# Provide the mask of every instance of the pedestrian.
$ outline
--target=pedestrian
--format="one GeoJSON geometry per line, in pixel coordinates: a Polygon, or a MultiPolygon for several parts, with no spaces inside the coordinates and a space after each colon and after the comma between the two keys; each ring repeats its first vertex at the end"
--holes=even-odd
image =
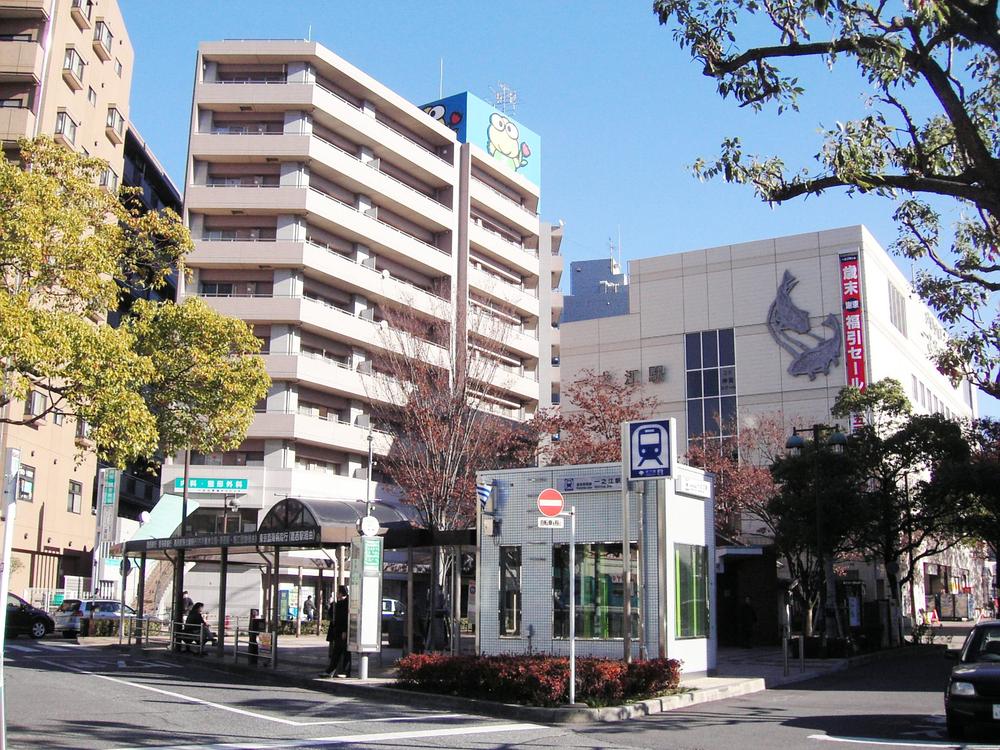
{"type": "Polygon", "coordinates": [[[744,600],[740,607],[739,618],[740,643],[743,648],[751,648],[753,644],[754,634],[756,627],[757,617],[749,596],[745,596],[744,600]]]}
{"type": "Polygon", "coordinates": [[[324,676],[331,677],[340,673],[342,665],[346,665],[344,673],[348,679],[351,675],[352,660],[347,648],[347,637],[349,610],[349,593],[346,585],[339,585],[336,602],[331,606],[330,626],[327,634],[329,661],[324,676]]]}
{"type": "Polygon", "coordinates": [[[312,596],[308,595],[303,605],[303,611],[306,621],[311,621],[314,619],[315,607],[312,596]]]}
{"type": "Polygon", "coordinates": [[[206,643],[214,643],[216,636],[209,628],[203,617],[203,610],[204,604],[200,602],[193,604],[187,615],[185,622],[185,631],[189,638],[193,637],[193,641],[199,644],[199,653],[204,654],[203,649],[206,643]]]}
{"type": "Polygon", "coordinates": [[[189,595],[188,591],[184,590],[182,597],[182,613],[185,617],[193,607],[193,601],[189,595]]]}

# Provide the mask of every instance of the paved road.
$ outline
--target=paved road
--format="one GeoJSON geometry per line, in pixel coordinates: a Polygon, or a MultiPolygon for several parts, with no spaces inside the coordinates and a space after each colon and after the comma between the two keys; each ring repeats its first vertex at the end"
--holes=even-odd
{"type": "MultiPolygon", "coordinates": [[[[10,748],[122,748],[206,750],[225,744],[226,749],[357,747],[390,748],[509,748],[517,745],[535,748],[654,748],[721,750],[752,748],[827,750],[841,748],[957,748],[945,740],[940,691],[951,664],[938,655],[906,655],[781,689],[676,711],[634,722],[584,727],[550,727],[451,713],[422,711],[402,705],[369,702],[277,684],[247,685],[239,677],[213,669],[209,660],[176,664],[168,658],[126,659],[112,651],[56,640],[36,642],[19,639],[7,644],[8,735],[10,748]]],[[[964,747],[999,747],[970,743],[964,747]]]]}

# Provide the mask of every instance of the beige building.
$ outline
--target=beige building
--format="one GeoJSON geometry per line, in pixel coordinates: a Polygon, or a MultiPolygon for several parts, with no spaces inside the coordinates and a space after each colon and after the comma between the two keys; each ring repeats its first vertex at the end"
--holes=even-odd
{"type": "MultiPolygon", "coordinates": [[[[112,0],[0,0],[0,139],[8,156],[15,155],[17,138],[48,135],[72,149],[107,160],[110,165],[101,182],[116,191],[122,174],[133,51],[118,4],[112,0]]],[[[91,552],[95,539],[95,517],[92,512],[96,466],[84,428],[67,417],[51,415],[31,426],[0,425],[0,457],[11,447],[20,449],[22,467],[13,548],[12,592],[26,595],[31,588],[61,587],[65,576],[91,577],[91,552]]],[[[8,414],[16,418],[41,411],[44,394],[33,394],[28,403],[7,404],[8,414]]]]}
{"type": "MultiPolygon", "coordinates": [[[[833,423],[830,411],[840,390],[849,383],[863,384],[891,377],[901,382],[917,413],[940,413],[957,420],[977,416],[975,394],[968,382],[955,387],[936,370],[930,356],[946,334],[934,315],[912,290],[907,278],[863,225],[650,257],[630,262],[626,279],[604,260],[571,264],[571,277],[589,282],[566,298],[569,321],[562,324],[562,370],[565,382],[572,382],[583,369],[617,372],[663,402],[662,415],[678,419],[678,456],[684,456],[688,441],[703,436],[722,441],[760,415],[782,413],[787,427],[833,423]],[[602,263],[603,278],[594,268],[602,263]]],[[[994,577],[983,561],[957,549],[950,554],[923,562],[914,589],[918,608],[933,606],[934,597],[970,590],[979,603],[990,597],[994,577]]],[[[885,572],[859,563],[844,562],[845,580],[864,582],[866,599],[884,599],[885,572]]],[[[736,618],[739,585],[755,591],[750,575],[737,586],[720,585],[720,618],[736,618]]],[[[768,544],[759,523],[747,522],[732,531],[741,544],[768,544]]]]}
{"type": "MultiPolygon", "coordinates": [[[[389,435],[370,428],[370,403],[379,390],[373,381],[378,352],[391,345],[389,308],[408,309],[419,327],[449,331],[450,345],[425,345],[429,356],[447,362],[464,333],[482,337],[499,322],[507,352],[497,360],[489,409],[513,420],[524,420],[549,403],[557,377],[558,329],[561,228],[544,225],[538,218],[539,186],[518,171],[538,149],[522,144],[516,158],[492,154],[445,124],[445,106],[419,108],[314,41],[209,41],[198,48],[184,212],[197,247],[187,260],[194,273],[179,296],[200,296],[221,312],[248,321],[261,341],[272,386],[242,446],[233,452],[194,456],[189,488],[202,509],[191,525],[198,531],[214,530],[225,520],[219,509],[230,500],[238,504],[243,529],[255,524],[258,512],[287,496],[360,499],[365,496],[370,433],[376,456],[389,450],[389,435]]],[[[164,491],[173,491],[183,471],[177,464],[163,467],[164,491]]]]}

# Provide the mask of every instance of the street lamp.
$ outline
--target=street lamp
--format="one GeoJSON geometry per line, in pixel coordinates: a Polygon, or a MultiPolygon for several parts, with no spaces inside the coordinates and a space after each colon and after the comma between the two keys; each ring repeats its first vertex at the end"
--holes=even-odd
{"type": "MultiPolygon", "coordinates": [[[[813,461],[814,471],[814,480],[813,484],[816,515],[817,558],[824,583],[821,593],[823,615],[822,648],[825,654],[829,632],[834,629],[840,635],[838,621],[836,617],[836,592],[834,579],[832,554],[829,558],[824,555],[824,534],[822,497],[819,487],[820,479],[819,462],[818,457],[813,461]]],[[[825,445],[834,455],[843,453],[848,438],[840,432],[839,425],[832,427],[820,424],[815,424],[807,428],[793,428],[793,433],[786,442],[786,447],[792,456],[800,456],[805,445],[805,441],[801,434],[812,434],[812,443],[817,452],[824,447],[821,437],[824,432],[829,433],[825,445]]]]}

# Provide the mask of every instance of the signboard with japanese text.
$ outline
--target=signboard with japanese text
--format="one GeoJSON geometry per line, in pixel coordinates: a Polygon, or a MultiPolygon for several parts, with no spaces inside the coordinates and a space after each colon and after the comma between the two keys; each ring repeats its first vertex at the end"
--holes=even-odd
{"type": "Polygon", "coordinates": [[[348,635],[348,647],[350,651],[361,653],[379,652],[381,648],[381,607],[383,560],[383,541],[381,537],[374,536],[354,537],[352,542],[350,572],[348,635]]]}
{"type": "Polygon", "coordinates": [[[607,475],[595,475],[565,476],[556,478],[556,489],[561,493],[608,491],[621,491],[621,474],[607,475]]]}
{"type": "MultiPolygon", "coordinates": [[[[845,366],[847,385],[856,387],[863,391],[867,388],[867,378],[865,329],[862,304],[860,256],[857,252],[840,254],[840,280],[843,316],[845,366]]],[[[864,418],[860,415],[853,415],[852,420],[852,427],[856,427],[864,418]]]]}
{"type": "MultiPolygon", "coordinates": [[[[246,493],[248,489],[248,480],[243,478],[222,478],[218,479],[202,478],[189,478],[187,485],[189,492],[212,494],[237,494],[246,493]]],[[[184,481],[182,477],[177,477],[174,482],[174,490],[181,493],[184,488],[184,481]]]]}

